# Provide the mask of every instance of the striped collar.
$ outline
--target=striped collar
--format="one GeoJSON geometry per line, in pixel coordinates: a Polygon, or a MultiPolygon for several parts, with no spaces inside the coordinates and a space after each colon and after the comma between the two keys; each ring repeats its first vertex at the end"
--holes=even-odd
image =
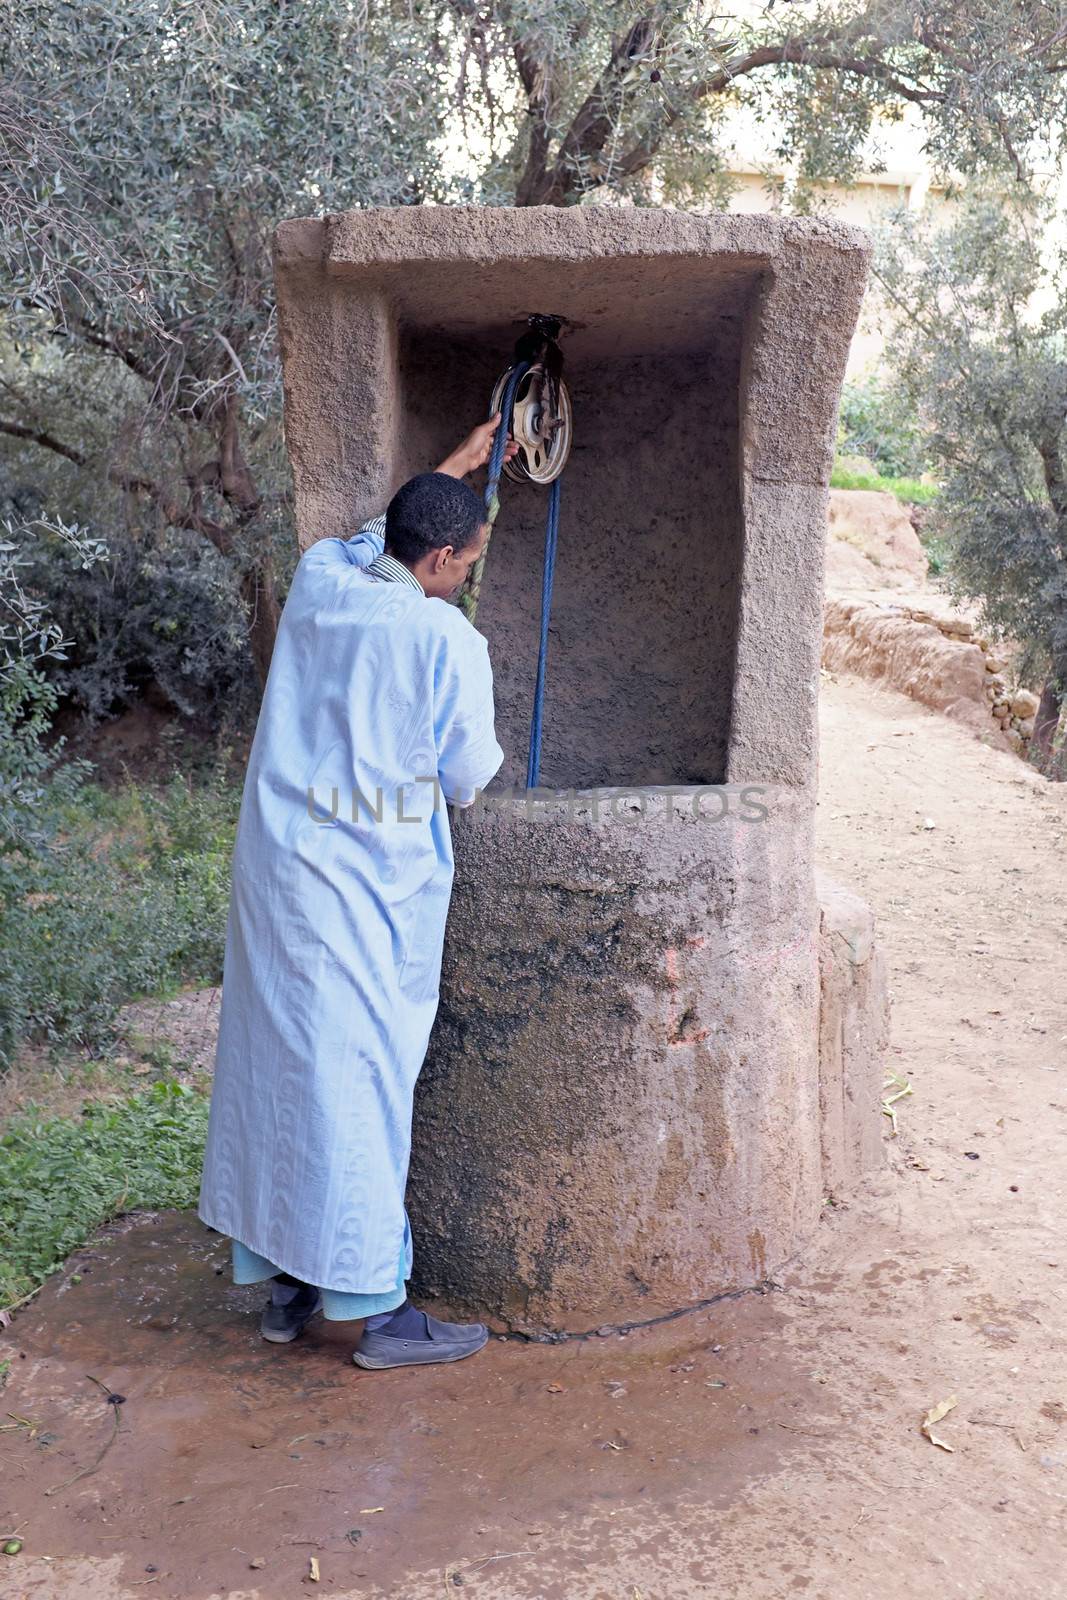
{"type": "Polygon", "coordinates": [[[401,583],[413,588],[424,595],[425,591],[413,572],[394,557],[386,553],[381,553],[365,569],[368,573],[381,580],[401,583]]]}

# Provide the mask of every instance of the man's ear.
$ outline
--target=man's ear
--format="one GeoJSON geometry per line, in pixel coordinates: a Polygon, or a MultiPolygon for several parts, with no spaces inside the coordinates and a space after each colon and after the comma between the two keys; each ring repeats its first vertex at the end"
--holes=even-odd
{"type": "Polygon", "coordinates": [[[434,572],[439,572],[443,570],[454,553],[453,546],[444,546],[437,549],[434,567],[434,572]]]}

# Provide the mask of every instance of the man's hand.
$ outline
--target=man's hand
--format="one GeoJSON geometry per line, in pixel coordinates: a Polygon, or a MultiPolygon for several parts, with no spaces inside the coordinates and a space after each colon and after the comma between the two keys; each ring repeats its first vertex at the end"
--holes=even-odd
{"type": "MultiPolygon", "coordinates": [[[[489,460],[494,437],[502,419],[498,411],[494,416],[474,429],[463,443],[446,458],[436,469],[440,473],[460,478],[482,466],[489,460]]],[[[510,438],[505,447],[505,461],[510,460],[517,452],[517,446],[510,438]]]]}

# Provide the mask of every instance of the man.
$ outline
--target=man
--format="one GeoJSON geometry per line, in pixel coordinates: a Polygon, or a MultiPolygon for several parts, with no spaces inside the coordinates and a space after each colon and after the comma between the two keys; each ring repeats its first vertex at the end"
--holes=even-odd
{"type": "Polygon", "coordinates": [[[458,1360],[481,1349],[489,1335],[482,1325],[450,1325],[413,1308],[405,1298],[413,1251],[404,1205],[414,1088],[436,1010],[443,938],[454,867],[445,801],[463,806],[495,775],[503,756],[495,737],[492,677],[485,640],[449,601],[486,544],[485,505],[463,478],[488,459],[499,415],[480,427],[436,470],[404,484],[381,517],[350,539],[323,538],[302,555],[285,605],[246,776],[235,849],[219,1040],[200,1208],[203,1221],[232,1238],[235,1282],[273,1281],[260,1332],[274,1343],[293,1340],[320,1308],[328,1319],[365,1321],[353,1358],[361,1367],[378,1368],[458,1360]]]}

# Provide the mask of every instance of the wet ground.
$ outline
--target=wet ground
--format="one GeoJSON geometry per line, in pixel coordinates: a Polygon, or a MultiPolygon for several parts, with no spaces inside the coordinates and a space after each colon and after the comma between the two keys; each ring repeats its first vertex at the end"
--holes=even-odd
{"type": "Polygon", "coordinates": [[[0,1343],[13,1368],[0,1400],[0,1533],[22,1536],[22,1554],[0,1559],[2,1597],[257,1597],[318,1594],[439,1600],[464,1589],[481,1600],[927,1600],[930,1595],[996,1600],[1067,1596],[1067,1246],[1064,1241],[1067,1021],[1062,949],[1067,921],[1067,794],[1034,783],[1015,761],[908,701],[847,681],[825,690],[821,861],[874,902],[889,955],[894,993],[894,1068],[912,1083],[884,1171],[826,1213],[816,1238],[767,1293],[746,1295],[649,1329],[550,1346],[498,1340],[467,1364],[413,1372],[363,1373],[352,1366],[346,1329],[318,1323],[292,1348],[263,1345],[255,1333],[260,1292],[228,1284],[225,1245],[187,1215],[133,1219],[106,1233],[18,1316],[0,1343]],[[936,1429],[952,1453],[922,1437],[922,1414],[950,1396],[958,1402],[936,1429]]]}
{"type": "MultiPolygon", "coordinates": [[[[581,1519],[591,1555],[608,1555],[618,1518],[631,1527],[648,1506],[662,1539],[697,1484],[704,1504],[728,1504],[748,1476],[772,1472],[789,1446],[786,1428],[805,1427],[824,1411],[824,1390],[781,1367],[773,1352],[780,1311],[773,1293],[642,1331],[549,1347],[495,1339],[476,1362],[418,1372],[362,1373],[351,1364],[351,1330],[317,1321],[293,1347],[265,1347],[255,1331],[263,1291],[228,1284],[226,1245],[189,1216],[166,1214],[123,1225],[78,1256],[19,1323],[20,1362],[9,1398],[41,1433],[22,1428],[4,1437],[17,1481],[4,1482],[7,1517],[21,1529],[40,1526],[42,1492],[51,1491],[49,1552],[55,1559],[102,1550],[122,1561],[117,1575],[126,1586],[151,1577],[158,1596],[210,1595],[254,1586],[263,1595],[291,1593],[317,1555],[321,1588],[391,1595],[411,1571],[448,1567],[453,1590],[522,1550],[548,1585],[558,1539],[581,1519]],[[59,1487],[95,1460],[106,1443],[108,1453],[91,1474],[59,1487]],[[92,1377],[125,1399],[116,1409],[92,1377]]],[[[567,1594],[562,1575],[542,1592],[567,1594]]]]}

